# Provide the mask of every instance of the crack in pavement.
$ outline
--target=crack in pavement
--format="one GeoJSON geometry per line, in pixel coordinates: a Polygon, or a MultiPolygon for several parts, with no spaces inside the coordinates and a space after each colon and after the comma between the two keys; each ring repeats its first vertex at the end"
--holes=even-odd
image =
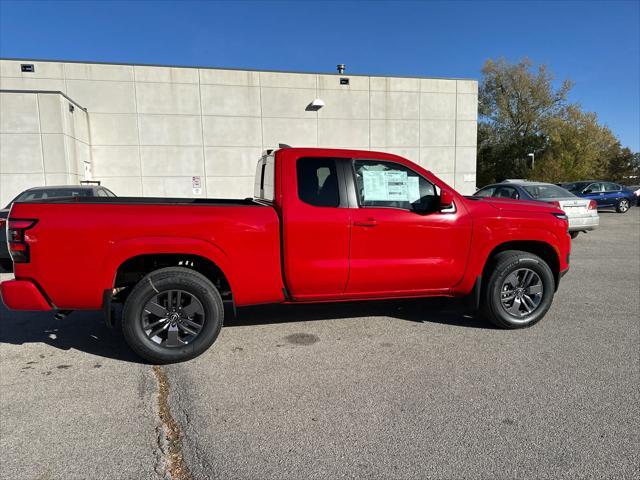
{"type": "Polygon", "coordinates": [[[169,387],[170,387],[166,372],[159,366],[153,366],[153,370],[158,384],[158,413],[162,424],[157,429],[158,439],[158,448],[159,454],[156,460],[156,472],[159,474],[164,474],[168,480],[192,480],[192,476],[190,471],[184,461],[182,450],[182,433],[178,424],[171,413],[168,401],[169,387]]]}

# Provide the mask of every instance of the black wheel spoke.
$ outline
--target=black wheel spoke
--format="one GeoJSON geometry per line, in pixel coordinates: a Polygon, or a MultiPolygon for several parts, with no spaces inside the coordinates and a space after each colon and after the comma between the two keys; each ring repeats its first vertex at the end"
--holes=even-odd
{"type": "Polygon", "coordinates": [[[167,319],[163,317],[163,318],[160,319],[148,325],[146,325],[145,329],[153,329],[157,326],[163,324],[167,322],[167,319]]]}
{"type": "Polygon", "coordinates": [[[534,285],[530,286],[526,289],[526,293],[530,295],[542,294],[543,290],[542,284],[541,283],[534,285]]]}
{"type": "Polygon", "coordinates": [[[516,316],[520,316],[520,312],[521,300],[517,298],[513,300],[513,304],[509,307],[505,309],[511,314],[516,316]]]}
{"type": "Polygon", "coordinates": [[[191,303],[183,308],[181,312],[183,316],[190,317],[197,313],[202,314],[204,313],[201,304],[198,302],[191,301],[191,303]]]}
{"type": "Polygon", "coordinates": [[[179,338],[179,331],[177,326],[170,326],[167,332],[166,347],[175,347],[179,346],[183,344],[179,338]]]}
{"type": "Polygon", "coordinates": [[[198,331],[202,328],[202,325],[195,322],[190,319],[186,318],[181,319],[182,323],[194,328],[198,331]]]}
{"type": "Polygon", "coordinates": [[[185,324],[184,320],[183,322],[178,324],[178,328],[190,335],[196,336],[198,333],[197,331],[193,330],[185,325],[185,324]]]}
{"type": "Polygon", "coordinates": [[[165,330],[166,330],[169,325],[167,322],[160,327],[155,330],[151,331],[148,335],[149,338],[152,338],[156,336],[165,330]]]}
{"type": "Polygon", "coordinates": [[[167,309],[163,307],[157,303],[150,301],[145,306],[144,310],[149,313],[155,315],[155,316],[164,318],[165,317],[167,313],[167,309]]]}

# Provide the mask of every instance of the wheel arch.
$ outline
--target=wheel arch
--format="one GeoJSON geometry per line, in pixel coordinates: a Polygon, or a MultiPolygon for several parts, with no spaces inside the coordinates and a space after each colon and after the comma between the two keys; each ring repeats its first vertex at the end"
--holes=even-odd
{"type": "Polygon", "coordinates": [[[147,274],[159,269],[174,266],[187,268],[199,272],[212,282],[220,292],[223,297],[232,297],[232,289],[228,277],[224,272],[215,262],[208,258],[200,255],[175,253],[146,253],[131,257],[122,262],[116,270],[113,285],[116,290],[136,283],[147,274]]]}
{"type": "Polygon", "coordinates": [[[544,260],[552,271],[554,277],[555,289],[557,290],[559,284],[560,272],[560,260],[557,252],[552,245],[544,241],[524,240],[515,240],[502,243],[493,248],[489,254],[483,268],[482,277],[484,279],[489,278],[490,270],[493,265],[493,260],[498,253],[510,250],[517,250],[535,254],[544,260]]]}
{"type": "Polygon", "coordinates": [[[162,268],[173,266],[179,266],[189,268],[202,274],[214,283],[224,297],[234,300],[235,284],[230,267],[228,258],[224,252],[214,244],[198,239],[169,237],[146,237],[130,239],[115,243],[111,249],[111,254],[103,261],[103,288],[116,296],[126,296],[128,288],[152,271],[162,268]]]}

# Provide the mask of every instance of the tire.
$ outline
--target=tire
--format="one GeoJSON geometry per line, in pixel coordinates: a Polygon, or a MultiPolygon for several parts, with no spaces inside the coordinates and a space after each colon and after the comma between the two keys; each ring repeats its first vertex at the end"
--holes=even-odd
{"type": "Polygon", "coordinates": [[[203,275],[195,271],[181,267],[170,267],[153,271],[140,280],[132,290],[125,303],[122,318],[122,330],[124,338],[133,351],[145,360],[155,364],[177,363],[191,359],[207,350],[215,341],[223,325],[224,311],[221,297],[215,286],[203,275]],[[152,335],[159,330],[158,335],[152,335]]]}
{"type": "Polygon", "coordinates": [[[579,231],[575,231],[573,232],[569,232],[571,239],[573,239],[577,238],[580,232],[579,231]]]}
{"type": "Polygon", "coordinates": [[[547,263],[541,258],[529,252],[510,250],[499,253],[492,259],[487,283],[484,285],[481,298],[481,306],[482,312],[489,321],[500,328],[511,329],[523,328],[532,326],[543,318],[551,306],[555,290],[555,282],[553,273],[547,263]],[[531,281],[529,288],[524,286],[530,277],[531,281]],[[534,303],[536,308],[531,308],[534,303]]]}
{"type": "Polygon", "coordinates": [[[625,213],[629,210],[630,206],[630,201],[626,198],[621,198],[616,205],[616,211],[619,213],[625,213]]]}

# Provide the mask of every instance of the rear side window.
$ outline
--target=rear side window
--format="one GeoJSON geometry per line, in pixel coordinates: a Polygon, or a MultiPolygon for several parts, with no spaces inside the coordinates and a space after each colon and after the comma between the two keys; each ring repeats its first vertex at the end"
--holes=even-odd
{"type": "Polygon", "coordinates": [[[265,155],[258,162],[256,172],[254,188],[254,194],[255,198],[271,202],[273,202],[275,197],[274,193],[275,189],[275,159],[274,155],[265,155]]]}
{"type": "Polygon", "coordinates": [[[606,193],[607,192],[613,192],[620,191],[622,187],[619,185],[612,183],[605,183],[604,185],[606,193]]]}
{"type": "Polygon", "coordinates": [[[322,207],[338,207],[340,203],[337,172],[335,160],[330,158],[300,158],[297,162],[297,175],[298,195],[300,200],[310,205],[322,207]]]}
{"type": "Polygon", "coordinates": [[[397,208],[411,210],[411,205],[424,197],[437,195],[434,185],[409,168],[392,162],[373,160],[355,160],[354,165],[358,199],[360,207],[378,207],[397,208]]]}

